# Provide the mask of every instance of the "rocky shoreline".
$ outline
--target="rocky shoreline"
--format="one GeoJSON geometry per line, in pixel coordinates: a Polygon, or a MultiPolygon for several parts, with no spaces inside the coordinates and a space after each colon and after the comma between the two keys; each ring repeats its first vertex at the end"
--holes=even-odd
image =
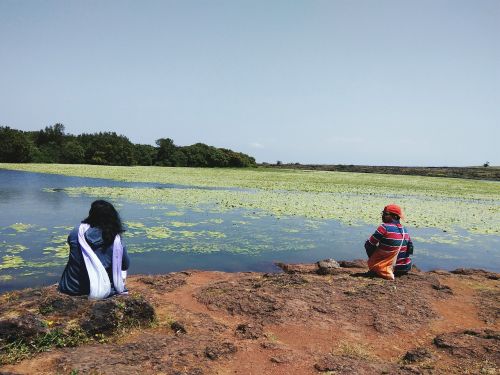
{"type": "Polygon", "coordinates": [[[136,275],[128,279],[129,295],[115,297],[102,301],[91,301],[83,297],[71,297],[59,294],[54,286],[9,292],[0,295],[0,374],[255,374],[497,374],[500,368],[500,295],[499,274],[481,270],[463,269],[452,271],[412,272],[391,282],[367,275],[366,261],[328,262],[315,264],[278,264],[285,272],[272,274],[189,271],[152,276],[136,275]]]}

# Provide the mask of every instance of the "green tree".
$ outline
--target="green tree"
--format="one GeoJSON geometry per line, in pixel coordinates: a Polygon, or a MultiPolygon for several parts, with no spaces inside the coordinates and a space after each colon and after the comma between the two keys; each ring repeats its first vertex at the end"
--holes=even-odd
{"type": "Polygon", "coordinates": [[[90,164],[109,165],[133,165],[137,164],[136,157],[136,153],[134,145],[129,141],[127,137],[119,135],[113,132],[100,132],[100,133],[80,135],[76,138],[85,151],[85,162],[90,164]]]}
{"type": "Polygon", "coordinates": [[[138,165],[149,166],[154,164],[157,158],[157,154],[158,150],[154,146],[141,144],[134,144],[135,154],[135,159],[138,165]]]}
{"type": "Polygon", "coordinates": [[[38,149],[35,153],[33,159],[35,162],[46,163],[53,163],[62,162],[61,152],[63,143],[65,138],[65,129],[64,125],[60,123],[56,123],[55,125],[44,127],[46,128],[35,133],[34,141],[38,149]]]}
{"type": "Polygon", "coordinates": [[[207,154],[207,145],[201,143],[197,143],[190,146],[186,146],[181,148],[187,159],[187,166],[192,167],[208,167],[207,154]]]}
{"type": "Polygon", "coordinates": [[[172,158],[173,166],[178,167],[187,167],[188,165],[188,159],[184,152],[179,148],[176,150],[175,150],[172,156],[172,158]]]}
{"type": "Polygon", "coordinates": [[[60,148],[52,143],[48,143],[50,144],[46,144],[38,146],[33,155],[33,162],[38,163],[58,163],[60,160],[60,148]]]}
{"type": "Polygon", "coordinates": [[[64,143],[61,150],[60,157],[60,162],[63,163],[76,164],[80,164],[85,163],[85,151],[84,149],[77,140],[73,138],[68,138],[64,143]]]}
{"type": "Polygon", "coordinates": [[[252,157],[243,153],[234,152],[234,151],[227,149],[221,149],[226,155],[228,159],[228,166],[231,167],[235,167],[239,168],[244,167],[255,167],[256,165],[255,159],[252,157]]]}
{"type": "Polygon", "coordinates": [[[134,144],[126,137],[112,132],[102,132],[91,134],[83,134],[76,136],[65,134],[65,128],[63,124],[57,123],[38,131],[24,132],[6,127],[1,127],[0,138],[3,148],[0,152],[0,161],[6,161],[52,163],[81,163],[111,165],[150,165],[173,166],[206,167],[242,167],[255,166],[255,159],[245,154],[232,151],[228,149],[218,148],[201,143],[197,143],[190,146],[178,147],[171,138],[161,138],[155,141],[157,146],[134,144]]]}
{"type": "Polygon", "coordinates": [[[175,160],[172,159],[177,148],[175,145],[173,140],[169,138],[161,138],[155,141],[157,146],[158,146],[158,150],[156,162],[157,165],[166,166],[171,166],[175,165],[175,160]]]}
{"type": "Polygon", "coordinates": [[[24,132],[8,127],[0,127],[0,162],[18,162],[20,163],[32,161],[34,151],[34,147],[29,138],[24,132]]]}
{"type": "Polygon", "coordinates": [[[39,131],[36,138],[36,142],[37,146],[49,144],[61,145],[63,143],[65,132],[64,134],[65,128],[64,124],[57,123],[52,126],[45,127],[45,129],[39,131]]]}

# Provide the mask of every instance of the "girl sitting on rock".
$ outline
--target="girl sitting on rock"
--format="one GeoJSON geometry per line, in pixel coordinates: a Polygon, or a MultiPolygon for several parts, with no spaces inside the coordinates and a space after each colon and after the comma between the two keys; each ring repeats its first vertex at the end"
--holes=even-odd
{"type": "Polygon", "coordinates": [[[97,200],[92,203],[88,217],[72,230],[67,238],[70,249],[68,262],[63,272],[58,288],[60,292],[71,295],[87,295],[92,299],[102,299],[112,295],[126,293],[124,279],[130,264],[126,249],[122,242],[121,234],[124,230],[118,213],[112,204],[103,200],[97,200]]]}

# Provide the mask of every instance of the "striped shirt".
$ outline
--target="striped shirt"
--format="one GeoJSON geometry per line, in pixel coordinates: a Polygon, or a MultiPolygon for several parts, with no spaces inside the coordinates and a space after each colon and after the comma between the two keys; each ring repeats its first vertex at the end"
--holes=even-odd
{"type": "Polygon", "coordinates": [[[395,220],[391,223],[384,223],[380,225],[372,236],[368,240],[370,244],[383,251],[393,252],[398,250],[400,247],[394,271],[408,271],[411,269],[412,263],[410,256],[407,251],[409,244],[411,244],[411,239],[406,229],[397,221],[395,220]]]}

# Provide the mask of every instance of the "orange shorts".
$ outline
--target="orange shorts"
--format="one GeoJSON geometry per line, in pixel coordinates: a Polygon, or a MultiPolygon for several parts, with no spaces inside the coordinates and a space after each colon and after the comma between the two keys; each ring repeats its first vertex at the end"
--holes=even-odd
{"type": "Polygon", "coordinates": [[[394,268],[397,258],[399,251],[386,251],[377,249],[368,259],[368,266],[370,270],[374,272],[382,278],[390,280],[394,280],[394,268]]]}

